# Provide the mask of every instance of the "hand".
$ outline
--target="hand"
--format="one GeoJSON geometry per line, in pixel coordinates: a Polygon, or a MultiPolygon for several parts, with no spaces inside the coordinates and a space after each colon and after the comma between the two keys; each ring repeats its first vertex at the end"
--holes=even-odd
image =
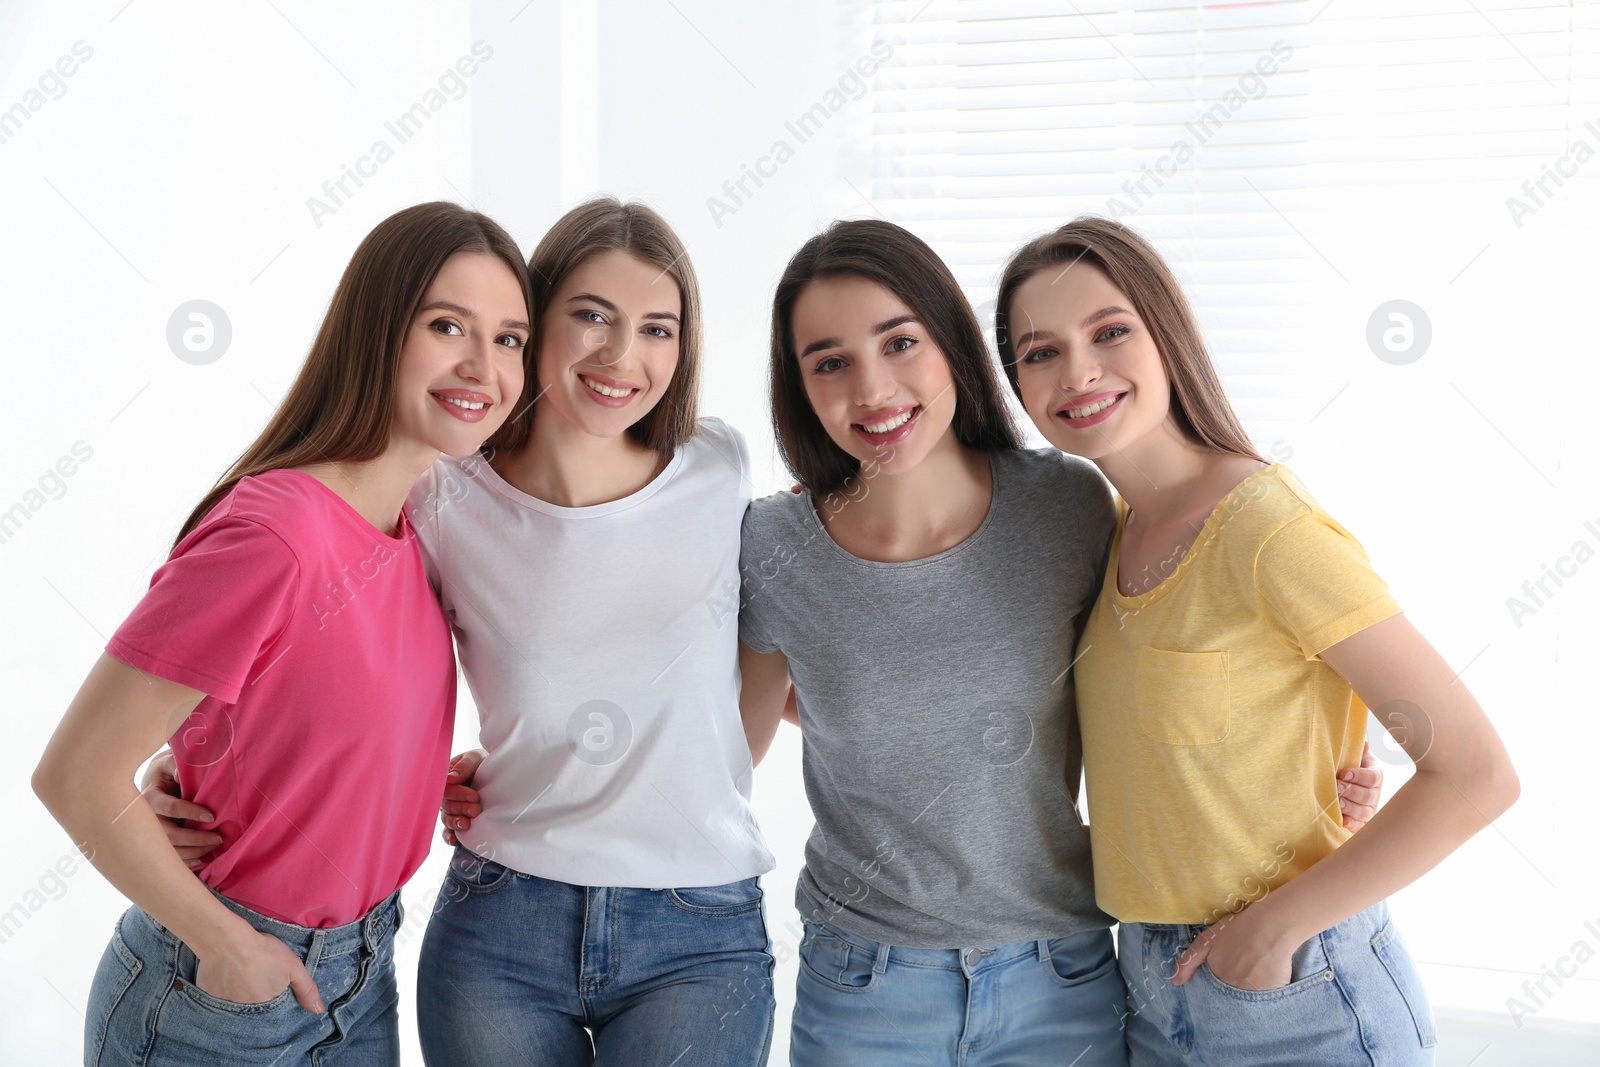
{"type": "Polygon", "coordinates": [[[1296,945],[1274,945],[1269,937],[1249,918],[1253,909],[1247,908],[1242,912],[1225,917],[1202,932],[1178,959],[1172,983],[1179,986],[1185,984],[1203,964],[1209,965],[1214,976],[1224,984],[1245,990],[1269,990],[1288,985],[1292,979],[1292,961],[1296,945]]]}
{"type": "Polygon", "coordinates": [[[1364,743],[1363,754],[1359,768],[1342,770],[1338,776],[1338,787],[1339,803],[1344,827],[1353,833],[1363,828],[1376,812],[1384,778],[1383,771],[1377,765],[1371,753],[1370,744],[1364,743]]]}
{"type": "Polygon", "coordinates": [[[479,793],[471,785],[476,772],[487,754],[484,750],[478,749],[457,754],[451,761],[441,811],[444,841],[452,846],[459,844],[455,831],[469,829],[472,822],[482,811],[479,793]]]}
{"type": "Polygon", "coordinates": [[[287,987],[293,989],[296,1000],[309,1011],[320,1014],[325,1010],[318,988],[300,958],[284,943],[271,935],[250,929],[237,951],[220,953],[197,963],[194,985],[211,996],[238,1004],[258,1004],[273,1000],[287,987]]]}
{"type": "Polygon", "coordinates": [[[199,805],[182,798],[175,758],[170,750],[163,750],[150,763],[141,781],[141,792],[155,813],[168,841],[190,869],[198,868],[223,839],[216,831],[193,829],[184,826],[182,821],[215,822],[215,815],[199,805]]]}

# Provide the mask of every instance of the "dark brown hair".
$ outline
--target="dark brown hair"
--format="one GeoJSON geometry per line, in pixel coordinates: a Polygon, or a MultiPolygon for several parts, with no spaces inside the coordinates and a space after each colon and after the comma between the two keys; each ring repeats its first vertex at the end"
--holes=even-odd
{"type": "Polygon", "coordinates": [[[357,248],[343,274],[301,371],[265,428],[195,508],[177,536],[180,542],[241,479],[271,470],[321,463],[362,462],[378,458],[388,445],[395,403],[395,382],[405,335],[429,287],[448,259],[461,251],[494,255],[506,264],[531,304],[531,295],[521,251],[507,232],[485,215],[442,201],[416,205],[391,215],[372,230],[357,248]]]}
{"type": "Polygon", "coordinates": [[[773,425],[780,452],[791,473],[811,492],[822,495],[839,489],[858,471],[860,463],[831,440],[806,396],[792,329],[792,310],[802,290],[814,280],[853,275],[883,286],[905,304],[946,357],[955,386],[955,411],[952,427],[961,444],[983,450],[1020,447],[1020,439],[974,313],[950,270],[926,243],[906,229],[888,222],[872,219],[839,221],[805,243],[790,260],[775,290],[770,345],[770,383],[773,425]]]}
{"type": "Polygon", "coordinates": [[[1228,401],[1183,291],[1159,253],[1139,234],[1119,222],[1096,216],[1080,216],[1049,234],[1035,238],[1015,252],[1003,271],[996,298],[996,340],[1001,362],[1013,391],[1020,395],[1014,347],[1008,325],[1010,306],[1019,287],[1041,269],[1062,272],[1080,260],[1097,266],[1126,297],[1153,336],[1171,387],[1171,410],[1180,429],[1188,439],[1211,451],[1239,455],[1265,462],[1254,447],[1228,401]]]}
{"type": "Polygon", "coordinates": [[[627,429],[628,436],[656,452],[671,454],[695,432],[702,359],[701,299],[697,279],[681,239],[658,213],[644,204],[602,197],[582,203],[561,217],[538,244],[528,264],[532,290],[534,341],[526,349],[524,393],[512,417],[485,443],[484,451],[516,452],[529,440],[536,401],[542,388],[537,378],[537,362],[544,329],[544,318],[560,286],[573,271],[593,257],[614,250],[622,250],[660,268],[677,282],[681,304],[678,363],[670,386],[650,412],[627,429]]]}

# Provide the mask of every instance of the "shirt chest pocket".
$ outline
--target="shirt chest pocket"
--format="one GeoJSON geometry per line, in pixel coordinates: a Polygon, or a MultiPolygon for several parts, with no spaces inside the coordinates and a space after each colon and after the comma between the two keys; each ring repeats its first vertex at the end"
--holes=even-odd
{"type": "Polygon", "coordinates": [[[1190,746],[1213,744],[1226,740],[1230,730],[1230,684],[1228,652],[1179,652],[1144,646],[1140,648],[1135,668],[1135,713],[1142,733],[1161,744],[1190,746]]]}

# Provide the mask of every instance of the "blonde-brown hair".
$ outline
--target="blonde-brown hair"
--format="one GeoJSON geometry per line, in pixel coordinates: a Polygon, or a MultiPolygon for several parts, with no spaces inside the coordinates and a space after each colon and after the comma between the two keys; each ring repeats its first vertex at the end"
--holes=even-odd
{"type": "Polygon", "coordinates": [[[1041,269],[1061,272],[1081,261],[1097,266],[1128,299],[1156,342],[1170,385],[1172,413],[1184,436],[1202,447],[1215,452],[1240,455],[1265,462],[1254,447],[1228,401],[1183,291],[1159,253],[1139,234],[1119,222],[1096,216],[1080,216],[1050,233],[1031,240],[1014,253],[1004,269],[997,293],[996,340],[1002,365],[1013,390],[1020,397],[1015,351],[1009,326],[1010,307],[1019,287],[1041,269]]]}
{"type": "Polygon", "coordinates": [[[540,387],[537,377],[537,360],[544,328],[544,318],[559,287],[573,271],[593,257],[610,251],[621,250],[660,268],[677,283],[681,302],[678,364],[666,393],[650,412],[627,429],[628,436],[654,451],[671,454],[695,432],[702,359],[701,299],[697,279],[681,239],[658,213],[644,204],[602,196],[578,205],[559,219],[539,243],[528,263],[532,297],[534,340],[526,349],[524,393],[513,415],[484,445],[484,452],[515,452],[528,442],[540,387]]]}

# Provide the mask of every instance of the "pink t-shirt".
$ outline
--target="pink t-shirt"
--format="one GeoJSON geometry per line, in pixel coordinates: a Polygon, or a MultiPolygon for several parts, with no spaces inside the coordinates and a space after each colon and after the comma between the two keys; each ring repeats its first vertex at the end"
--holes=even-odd
{"type": "Polygon", "coordinates": [[[356,920],[409,879],[426,856],[445,782],[453,724],[456,676],[449,627],[427,579],[408,515],[402,515],[399,538],[386,537],[325,485],[304,472],[282,469],[243,479],[178,546],[153,578],[149,590],[107,645],[107,652],[136,668],[209,694],[171,738],[184,795],[213,812],[223,843],[197,874],[212,888],[245,906],[279,920],[309,927],[330,927],[356,920]]]}

